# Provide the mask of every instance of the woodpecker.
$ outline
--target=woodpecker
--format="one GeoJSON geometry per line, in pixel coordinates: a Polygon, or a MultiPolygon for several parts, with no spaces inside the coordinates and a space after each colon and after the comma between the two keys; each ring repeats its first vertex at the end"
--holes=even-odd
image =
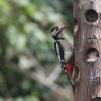
{"type": "Polygon", "coordinates": [[[67,27],[63,26],[65,27],[60,27],[60,28],[57,26],[55,27],[51,30],[52,35],[51,33],[53,40],[54,38],[54,48],[60,62],[65,62],[70,58],[72,54],[73,48],[70,43],[66,40],[63,34],[63,30],[67,27]]]}
{"type": "Polygon", "coordinates": [[[51,31],[51,35],[54,40],[54,47],[56,54],[58,57],[60,64],[62,68],[66,74],[68,78],[68,79],[70,82],[73,88],[74,88],[74,82],[72,76],[73,78],[74,71],[73,73],[74,67],[74,59],[73,48],[70,43],[66,40],[63,34],[63,30],[67,27],[63,26],[65,27],[61,27],[55,26],[51,31]]]}

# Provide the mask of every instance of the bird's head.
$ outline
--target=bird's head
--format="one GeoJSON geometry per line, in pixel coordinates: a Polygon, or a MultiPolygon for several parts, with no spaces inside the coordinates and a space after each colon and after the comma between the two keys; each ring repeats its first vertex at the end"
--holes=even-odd
{"type": "Polygon", "coordinates": [[[51,36],[55,39],[63,38],[63,34],[62,33],[63,31],[66,27],[67,26],[61,27],[56,26],[52,28],[51,31],[51,36]]]}

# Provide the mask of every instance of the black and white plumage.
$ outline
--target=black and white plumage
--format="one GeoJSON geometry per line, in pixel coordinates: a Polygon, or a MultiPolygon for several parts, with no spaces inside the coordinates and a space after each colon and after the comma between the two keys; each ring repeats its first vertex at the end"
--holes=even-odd
{"type": "Polygon", "coordinates": [[[71,45],[66,39],[63,34],[63,30],[65,29],[65,25],[64,27],[60,27],[60,28],[58,26],[54,27],[51,31],[52,35],[51,33],[53,40],[54,38],[54,48],[60,62],[61,61],[67,62],[67,61],[71,56],[73,51],[73,47],[71,47],[71,45]]]}
{"type": "MultiPolygon", "coordinates": [[[[63,34],[63,30],[65,29],[65,25],[64,27],[57,27],[59,26],[54,27],[51,31],[51,35],[54,40],[54,47],[56,54],[57,55],[61,66],[63,70],[64,70],[68,77],[68,79],[70,82],[73,88],[74,84],[73,81],[71,77],[71,73],[67,72],[66,68],[66,64],[67,65],[69,60],[71,57],[73,53],[73,48],[70,43],[66,40],[63,34]]],[[[72,69],[70,67],[70,71],[73,70],[73,66],[72,69]]],[[[73,62],[75,61],[71,60],[69,61],[73,62]]]]}

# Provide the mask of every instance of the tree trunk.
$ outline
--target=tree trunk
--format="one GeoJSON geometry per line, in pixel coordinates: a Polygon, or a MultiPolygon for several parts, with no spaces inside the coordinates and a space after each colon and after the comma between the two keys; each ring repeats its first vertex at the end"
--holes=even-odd
{"type": "Polygon", "coordinates": [[[101,101],[101,0],[75,0],[74,3],[74,19],[76,20],[76,24],[78,27],[78,29],[73,33],[76,33],[75,38],[74,36],[76,46],[75,55],[75,65],[77,65],[78,64],[80,68],[80,79],[78,87],[77,85],[77,89],[74,93],[75,99],[75,101],[101,101]]]}

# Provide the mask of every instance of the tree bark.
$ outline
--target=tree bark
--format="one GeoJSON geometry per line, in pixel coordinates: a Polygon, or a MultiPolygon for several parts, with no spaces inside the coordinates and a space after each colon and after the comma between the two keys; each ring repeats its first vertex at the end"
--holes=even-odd
{"type": "Polygon", "coordinates": [[[76,32],[74,30],[74,34],[76,33],[76,35],[74,36],[76,48],[75,51],[75,65],[77,65],[78,64],[80,68],[80,79],[78,87],[77,85],[77,89],[74,93],[75,99],[75,101],[101,101],[101,0],[75,0],[74,3],[74,18],[76,21],[76,25],[78,25],[78,30],[77,28],[76,32]]]}

